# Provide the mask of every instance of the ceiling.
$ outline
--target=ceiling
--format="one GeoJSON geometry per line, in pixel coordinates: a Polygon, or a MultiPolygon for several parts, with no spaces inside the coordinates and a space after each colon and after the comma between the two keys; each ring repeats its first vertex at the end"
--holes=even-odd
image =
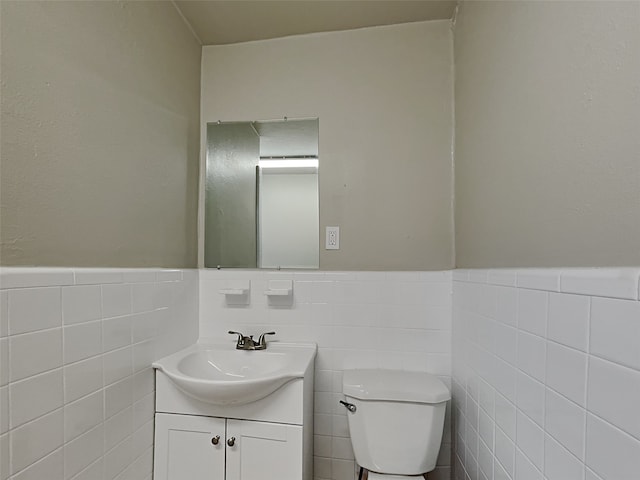
{"type": "Polygon", "coordinates": [[[293,35],[353,29],[365,27],[452,18],[457,1],[433,0],[229,0],[225,1],[213,0],[174,0],[175,4],[203,45],[219,45],[282,37],[293,35]]]}

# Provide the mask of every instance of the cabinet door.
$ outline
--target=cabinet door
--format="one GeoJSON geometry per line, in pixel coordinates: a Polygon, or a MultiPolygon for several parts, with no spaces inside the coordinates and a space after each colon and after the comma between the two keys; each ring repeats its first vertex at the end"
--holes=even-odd
{"type": "Polygon", "coordinates": [[[225,420],[217,418],[182,415],[156,413],[155,426],[154,480],[224,480],[225,448],[225,420]]]}
{"type": "Polygon", "coordinates": [[[302,426],[236,420],[228,419],[227,424],[227,441],[234,439],[233,446],[227,446],[227,475],[226,480],[263,480],[267,479],[288,480],[301,480],[303,473],[303,441],[302,426]]]}

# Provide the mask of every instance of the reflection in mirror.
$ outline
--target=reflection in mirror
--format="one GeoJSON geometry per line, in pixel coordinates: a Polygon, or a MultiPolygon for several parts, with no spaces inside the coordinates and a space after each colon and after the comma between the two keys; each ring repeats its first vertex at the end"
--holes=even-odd
{"type": "Polygon", "coordinates": [[[319,268],[318,141],[318,119],[219,123],[207,124],[207,152],[205,178],[205,267],[278,268],[319,268]]]}

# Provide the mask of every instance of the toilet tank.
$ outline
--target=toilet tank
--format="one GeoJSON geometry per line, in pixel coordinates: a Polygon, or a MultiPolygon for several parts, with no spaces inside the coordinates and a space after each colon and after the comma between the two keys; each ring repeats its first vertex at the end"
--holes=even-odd
{"type": "Polygon", "coordinates": [[[441,380],[429,373],[374,369],[344,370],[343,391],[347,402],[356,406],[355,411],[347,411],[349,428],[356,461],[361,466],[373,472],[401,475],[418,475],[434,470],[442,439],[446,404],[450,397],[450,392],[441,380]]]}

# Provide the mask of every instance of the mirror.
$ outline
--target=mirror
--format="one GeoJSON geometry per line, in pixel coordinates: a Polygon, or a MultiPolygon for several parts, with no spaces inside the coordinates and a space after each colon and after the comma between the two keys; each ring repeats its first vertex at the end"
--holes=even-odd
{"type": "Polygon", "coordinates": [[[205,175],[205,225],[204,254],[205,267],[236,268],[319,268],[318,133],[318,118],[286,120],[246,122],[220,122],[207,124],[207,145],[205,175]]]}

